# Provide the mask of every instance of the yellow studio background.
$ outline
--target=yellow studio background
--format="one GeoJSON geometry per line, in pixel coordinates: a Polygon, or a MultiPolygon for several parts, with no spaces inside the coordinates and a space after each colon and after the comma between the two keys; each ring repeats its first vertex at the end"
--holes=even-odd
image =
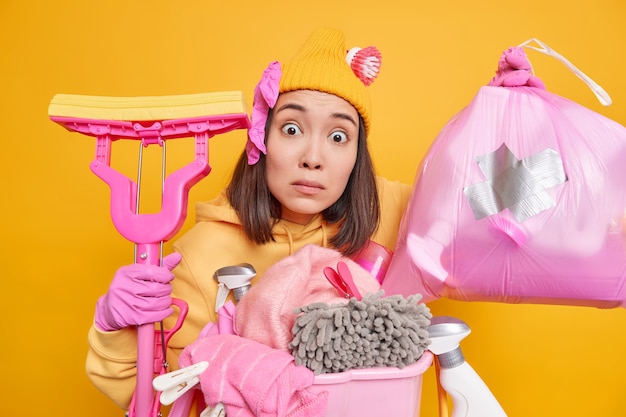
{"type": "MultiPolygon", "coordinates": [[[[116,268],[132,261],[133,246],[117,233],[109,217],[109,188],[88,169],[95,150],[95,139],[67,131],[48,120],[47,107],[54,93],[121,96],[166,95],[241,90],[251,106],[253,88],[268,62],[289,57],[314,28],[324,24],[344,29],[348,45],[376,44],[383,52],[382,76],[371,87],[375,111],[370,145],[380,174],[411,183],[421,158],[440,129],[493,75],[501,51],[535,36],[560,52],[608,91],[615,104],[603,108],[584,84],[556,60],[529,51],[535,70],[551,90],[626,125],[626,85],[625,81],[626,3],[622,0],[530,0],[525,2],[389,0],[384,2],[362,1],[175,1],[153,0],[87,2],[75,0],[41,1],[4,0],[0,3],[1,141],[0,157],[3,287],[0,416],[120,416],[124,414],[92,387],[84,372],[87,333],[96,299],[105,292],[116,268]]],[[[469,323],[473,333],[461,344],[466,358],[486,382],[510,416],[626,416],[626,311],[574,307],[451,302],[442,299],[430,305],[434,314],[455,316],[469,323]]],[[[211,174],[190,191],[190,210],[183,232],[194,220],[194,202],[212,197],[224,186],[245,139],[243,130],[214,137],[210,143],[211,174]]],[[[121,145],[113,151],[114,166],[135,178],[137,146],[121,145]]],[[[421,416],[437,416],[434,369],[425,375],[421,416]]],[[[193,148],[178,144],[169,150],[174,166],[189,162],[193,148]]]]}

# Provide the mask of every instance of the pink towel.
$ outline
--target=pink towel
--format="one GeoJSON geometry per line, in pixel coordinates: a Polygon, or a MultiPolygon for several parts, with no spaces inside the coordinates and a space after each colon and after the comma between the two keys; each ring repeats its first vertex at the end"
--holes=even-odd
{"type": "Polygon", "coordinates": [[[307,245],[293,255],[282,259],[267,270],[260,281],[254,285],[238,303],[235,321],[236,334],[259,342],[275,348],[290,351],[289,344],[293,337],[292,331],[296,317],[295,309],[316,302],[322,302],[330,304],[346,303],[347,299],[341,296],[325,277],[323,271],[325,267],[336,268],[339,261],[346,263],[361,294],[374,293],[380,290],[380,284],[372,275],[355,262],[335,250],[312,245],[307,245]]]}
{"type": "Polygon", "coordinates": [[[200,377],[200,386],[207,404],[212,407],[221,402],[224,406],[228,417],[322,417],[326,411],[328,392],[314,393],[307,390],[314,382],[314,373],[305,367],[295,365],[293,356],[286,352],[272,348],[257,342],[234,335],[210,335],[196,341],[184,349],[179,359],[179,364],[181,368],[203,361],[209,361],[209,367],[200,377]]]}

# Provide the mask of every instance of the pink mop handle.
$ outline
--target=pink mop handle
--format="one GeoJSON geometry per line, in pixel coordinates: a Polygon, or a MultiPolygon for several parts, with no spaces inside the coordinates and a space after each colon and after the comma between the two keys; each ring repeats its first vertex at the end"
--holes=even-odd
{"type": "MultiPolygon", "coordinates": [[[[154,391],[152,387],[152,382],[155,372],[154,352],[155,340],[155,332],[154,323],[139,325],[137,329],[138,334],[137,343],[137,370],[135,394],[135,416],[150,416],[153,408],[154,396],[154,391]]],[[[137,249],[138,258],[137,263],[156,265],[160,264],[160,244],[138,244],[137,249]]]]}
{"type": "MultiPolygon", "coordinates": [[[[187,191],[196,183],[210,172],[210,167],[206,159],[198,157],[191,163],[170,174],[164,181],[161,212],[154,214],[137,214],[136,206],[137,184],[110,167],[107,159],[110,153],[107,149],[110,145],[110,137],[97,137],[97,152],[101,152],[91,164],[92,171],[110,186],[111,192],[111,217],[116,228],[124,237],[137,244],[137,263],[160,265],[160,242],[168,240],[176,234],[184,222],[187,210],[187,191]]],[[[137,350],[137,368],[134,417],[150,416],[155,408],[152,381],[156,372],[154,358],[155,333],[153,324],[138,325],[137,350]]],[[[199,132],[196,136],[196,154],[206,154],[208,136],[207,132],[199,132]]]]}
{"type": "MultiPolygon", "coordinates": [[[[62,125],[69,130],[97,137],[96,158],[91,164],[92,171],[110,186],[111,194],[111,214],[114,225],[120,234],[137,245],[137,263],[160,265],[160,244],[174,236],[180,229],[186,218],[188,194],[189,189],[210,172],[208,161],[208,138],[219,133],[225,133],[231,130],[250,127],[247,114],[239,114],[217,115],[153,122],[148,126],[126,121],[85,119],[81,118],[51,116],[52,120],[62,125]],[[192,135],[196,138],[195,160],[169,175],[164,182],[161,212],[154,214],[137,214],[137,184],[117,171],[110,167],[112,141],[123,138],[138,139],[146,146],[153,144],[162,144],[163,139],[187,137],[192,135]]],[[[155,374],[155,334],[154,323],[138,326],[137,373],[134,407],[129,414],[135,417],[148,417],[159,407],[155,402],[155,394],[151,384],[155,374]]]]}

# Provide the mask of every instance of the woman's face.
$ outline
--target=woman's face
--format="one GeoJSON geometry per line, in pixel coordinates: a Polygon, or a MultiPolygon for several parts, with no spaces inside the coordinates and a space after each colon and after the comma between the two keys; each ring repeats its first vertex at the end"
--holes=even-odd
{"type": "Polygon", "coordinates": [[[306,224],[317,214],[329,207],[337,201],[344,191],[356,161],[359,129],[359,118],[356,109],[345,100],[334,95],[311,90],[299,90],[281,94],[276,103],[268,133],[266,148],[266,180],[270,191],[282,206],[282,218],[298,224],[306,224]]]}

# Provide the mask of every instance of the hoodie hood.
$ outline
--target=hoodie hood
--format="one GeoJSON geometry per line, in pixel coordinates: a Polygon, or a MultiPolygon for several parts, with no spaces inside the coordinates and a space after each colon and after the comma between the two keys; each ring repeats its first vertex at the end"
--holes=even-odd
{"type": "MultiPolygon", "coordinates": [[[[323,220],[321,214],[319,214],[312,218],[309,223],[302,225],[283,220],[278,221],[274,226],[272,230],[276,244],[288,244],[288,251],[289,255],[293,254],[305,244],[313,243],[323,247],[328,247],[328,240],[338,232],[337,226],[329,224],[323,220]]],[[[196,204],[196,222],[222,222],[237,226],[241,228],[242,224],[236,212],[230,204],[224,191],[213,200],[196,204]]]]}

